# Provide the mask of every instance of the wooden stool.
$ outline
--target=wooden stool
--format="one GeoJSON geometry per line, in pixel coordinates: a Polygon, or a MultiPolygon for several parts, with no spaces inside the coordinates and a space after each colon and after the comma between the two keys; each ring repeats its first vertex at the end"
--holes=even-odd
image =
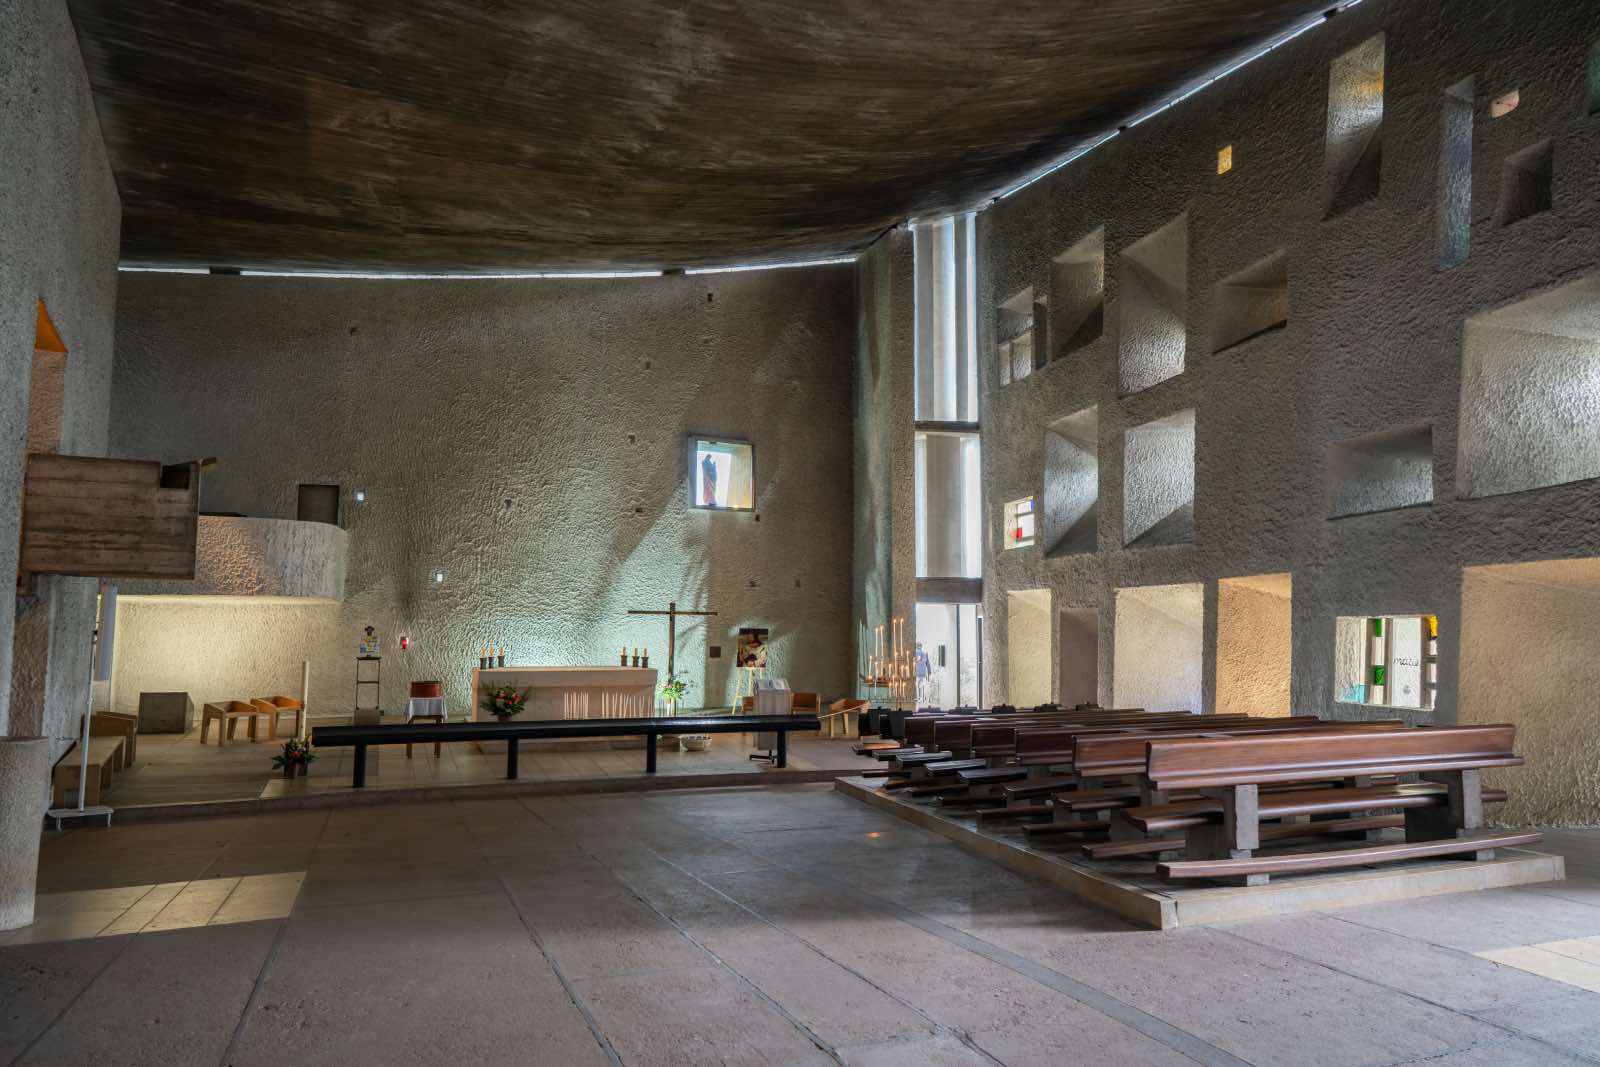
{"type": "Polygon", "coordinates": [[[257,698],[250,701],[261,713],[267,716],[269,725],[269,737],[275,740],[278,736],[278,720],[281,715],[288,714],[294,716],[295,732],[292,736],[299,736],[301,732],[301,713],[304,707],[298,699],[283,695],[266,698],[257,698]]]}
{"type": "Polygon", "coordinates": [[[253,743],[258,739],[257,726],[257,716],[262,713],[254,704],[242,701],[229,701],[225,705],[220,703],[209,703],[204,705],[202,715],[202,731],[200,739],[201,745],[205,743],[210,723],[214,720],[218,723],[218,746],[225,744],[225,740],[232,738],[236,723],[241,717],[248,720],[249,739],[253,743]]]}
{"type": "MultiPolygon", "coordinates": [[[[441,714],[417,714],[412,717],[411,722],[432,722],[443,723],[446,717],[441,714]]],[[[434,741],[434,753],[436,759],[441,757],[441,742],[434,741]]],[[[413,743],[407,742],[406,747],[406,755],[408,759],[412,758],[413,743]]]]}

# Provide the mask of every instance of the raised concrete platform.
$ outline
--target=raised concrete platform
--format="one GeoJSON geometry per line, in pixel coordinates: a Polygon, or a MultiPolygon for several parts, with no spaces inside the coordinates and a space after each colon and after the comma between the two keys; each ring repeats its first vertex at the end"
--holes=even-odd
{"type": "Polygon", "coordinates": [[[1028,877],[1043,880],[1124,918],[1163,929],[1324,910],[1382,902],[1562,880],[1565,876],[1563,857],[1525,849],[1501,849],[1494,861],[1437,860],[1315,875],[1277,876],[1267,886],[1232,888],[1200,883],[1188,887],[1160,881],[1147,861],[1091,862],[1065,847],[1047,850],[1029,846],[1019,825],[980,827],[975,819],[880,791],[877,780],[843,776],[834,782],[837,791],[942,836],[966,850],[1028,877]]]}

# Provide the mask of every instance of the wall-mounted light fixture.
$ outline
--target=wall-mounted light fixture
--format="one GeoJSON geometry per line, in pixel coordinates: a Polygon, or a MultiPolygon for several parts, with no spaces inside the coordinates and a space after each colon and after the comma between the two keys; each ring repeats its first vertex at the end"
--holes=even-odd
{"type": "Polygon", "coordinates": [[[358,504],[364,504],[366,499],[366,495],[364,491],[359,489],[354,491],[354,501],[358,504]]]}
{"type": "Polygon", "coordinates": [[[436,584],[441,584],[444,580],[444,575],[442,571],[437,571],[434,575],[434,580],[436,584]]]}

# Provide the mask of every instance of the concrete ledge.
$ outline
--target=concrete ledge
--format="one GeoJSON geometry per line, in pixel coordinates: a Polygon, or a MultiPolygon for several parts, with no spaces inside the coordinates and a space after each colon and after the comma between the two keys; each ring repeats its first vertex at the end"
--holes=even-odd
{"type": "Polygon", "coordinates": [[[1524,849],[1502,849],[1493,861],[1439,860],[1317,875],[1279,876],[1266,887],[1236,888],[1202,884],[1190,887],[1159,883],[1153,874],[1136,874],[1134,863],[1120,864],[1115,871],[1056,852],[1046,852],[1027,845],[1019,830],[1006,834],[977,827],[975,820],[944,815],[939,809],[880,791],[873,780],[843,776],[835,781],[837,791],[937,834],[1018,874],[1042,880],[1130,920],[1163,929],[1339,908],[1379,902],[1561,880],[1565,877],[1563,857],[1524,849]]]}
{"type": "MultiPolygon", "coordinates": [[[[770,770],[741,773],[623,777],[546,781],[492,781],[470,784],[384,788],[381,784],[371,784],[360,790],[347,786],[320,792],[300,792],[239,799],[116,806],[113,823],[169,821],[191,818],[240,816],[294,811],[530,796],[570,795],[729,787],[752,787],[830,782],[837,778],[839,770],[770,770]]],[[[268,789],[280,786],[280,779],[269,779],[268,789]]]]}
{"type": "Polygon", "coordinates": [[[159,600],[172,599],[192,602],[209,599],[302,603],[335,603],[343,600],[349,537],[345,529],[325,523],[254,517],[201,516],[199,521],[195,578],[191,581],[132,579],[121,583],[123,597],[159,600]]]}

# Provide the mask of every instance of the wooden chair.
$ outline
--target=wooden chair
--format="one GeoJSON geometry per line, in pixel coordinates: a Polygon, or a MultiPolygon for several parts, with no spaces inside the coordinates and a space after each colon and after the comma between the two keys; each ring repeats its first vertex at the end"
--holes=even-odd
{"type": "MultiPolygon", "coordinates": [[[[442,681],[434,680],[411,681],[409,688],[407,711],[407,722],[430,722],[443,723],[448,719],[442,705],[443,691],[442,681]],[[439,711],[422,711],[417,708],[426,708],[431,706],[439,707],[439,711]],[[438,705],[420,704],[416,702],[439,700],[438,705]]],[[[434,758],[440,758],[442,753],[441,742],[434,741],[434,758]]],[[[406,755],[409,760],[413,754],[413,743],[406,743],[406,755]]]]}
{"type": "Polygon", "coordinates": [[[226,702],[208,703],[203,706],[200,744],[205,744],[211,721],[217,721],[219,747],[232,738],[236,722],[240,719],[247,719],[250,742],[254,743],[258,739],[257,728],[257,716],[262,712],[252,703],[234,700],[226,702]]]}
{"type": "Polygon", "coordinates": [[[292,716],[294,725],[291,737],[300,735],[300,719],[303,706],[298,699],[283,695],[271,697],[253,699],[250,703],[258,710],[259,714],[266,716],[269,724],[269,738],[274,739],[278,738],[278,721],[280,716],[287,714],[292,716]]]}
{"type": "Polygon", "coordinates": [[[846,698],[832,702],[825,713],[820,714],[826,728],[826,736],[831,738],[836,736],[836,731],[840,731],[844,737],[857,736],[857,727],[859,718],[867,702],[860,699],[846,698]]]}

